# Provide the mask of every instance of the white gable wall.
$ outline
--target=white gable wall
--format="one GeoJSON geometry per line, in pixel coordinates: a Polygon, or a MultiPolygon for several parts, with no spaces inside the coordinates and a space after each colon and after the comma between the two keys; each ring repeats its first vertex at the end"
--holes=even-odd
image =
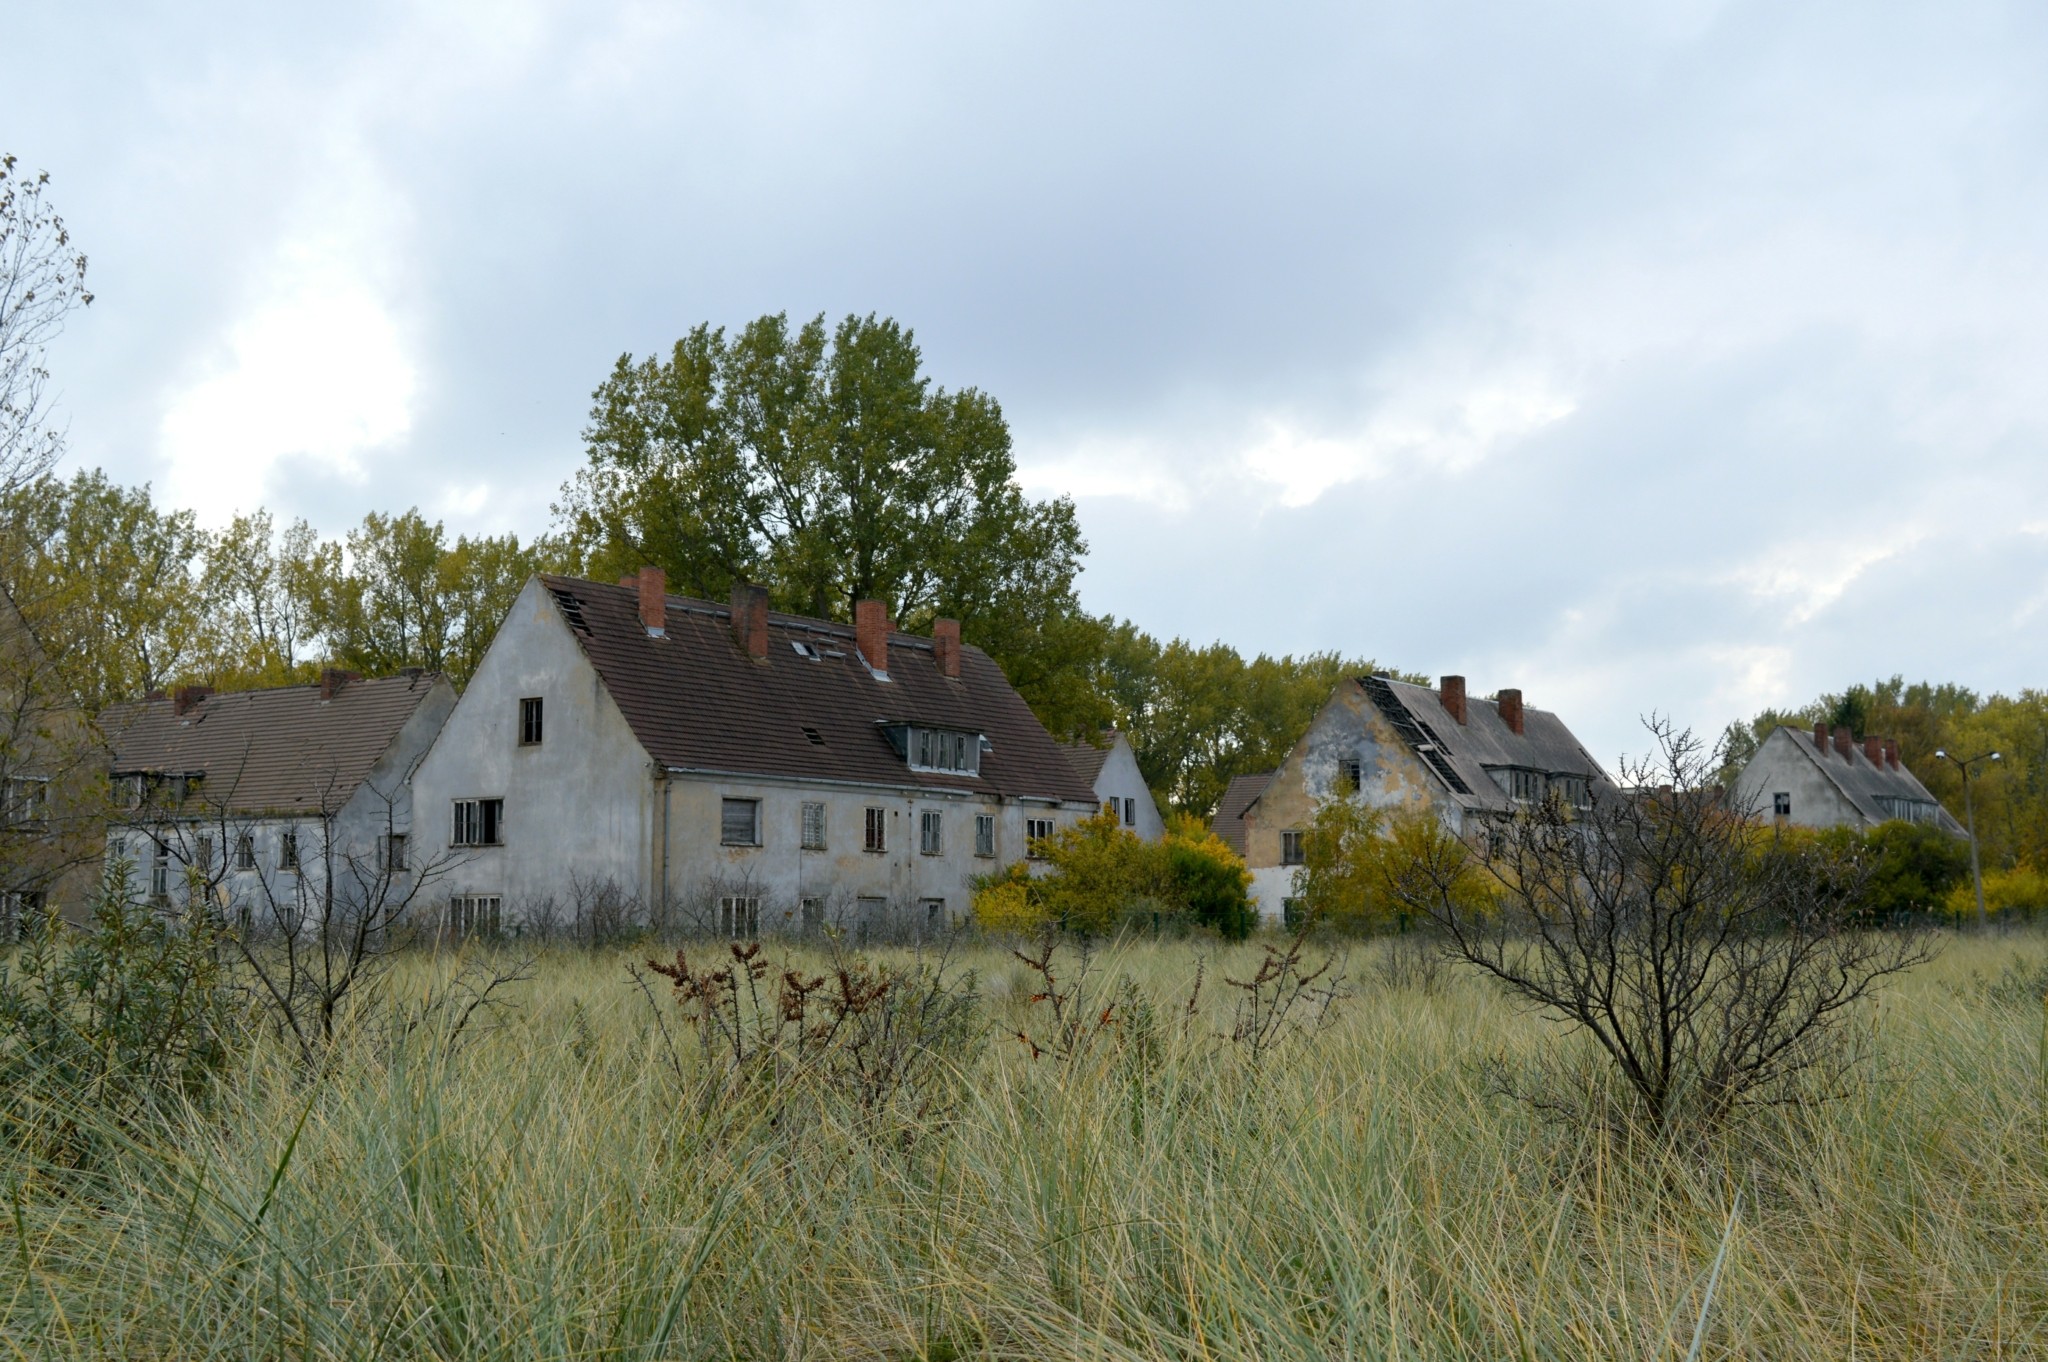
{"type": "Polygon", "coordinates": [[[1127,801],[1134,805],[1136,820],[1125,824],[1141,839],[1153,842],[1160,840],[1164,832],[1163,818],[1141,773],[1134,753],[1126,737],[1119,733],[1110,749],[1104,755],[1104,761],[1094,783],[1094,789],[1099,802],[1115,802],[1120,822],[1124,819],[1127,801]]]}

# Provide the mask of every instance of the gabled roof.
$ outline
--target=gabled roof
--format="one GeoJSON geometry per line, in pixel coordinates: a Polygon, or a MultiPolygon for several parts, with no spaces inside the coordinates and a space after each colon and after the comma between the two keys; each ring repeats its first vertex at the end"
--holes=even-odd
{"type": "Polygon", "coordinates": [[[1104,741],[1101,746],[1086,739],[1058,744],[1061,750],[1079,778],[1093,789],[1107,758],[1120,736],[1115,730],[1105,730],[1101,735],[1104,741]]]}
{"type": "Polygon", "coordinates": [[[1388,695],[1416,723],[1402,735],[1451,799],[1468,808],[1508,811],[1515,805],[1487,772],[1492,768],[1521,768],[1553,775],[1581,775],[1599,786],[1610,785],[1607,775],[1554,712],[1523,705],[1523,732],[1518,734],[1500,717],[1498,702],[1471,697],[1466,703],[1466,723],[1460,724],[1443,706],[1440,693],[1433,688],[1377,676],[1359,679],[1367,695],[1398,730],[1404,728],[1396,715],[1386,712],[1388,695]]]}
{"type": "Polygon", "coordinates": [[[1243,774],[1233,777],[1221,798],[1211,824],[1212,831],[1241,857],[1245,854],[1245,831],[1243,817],[1247,809],[1261,796],[1277,772],[1268,771],[1263,773],[1243,774]]]}
{"type": "Polygon", "coordinates": [[[1889,763],[1873,763],[1860,744],[1852,744],[1846,756],[1832,745],[1817,748],[1812,733],[1790,726],[1780,726],[1771,736],[1789,742],[1809,759],[1872,825],[1895,817],[1878,802],[1881,798],[1922,801],[1935,805],[1942,828],[1956,836],[1966,835],[1964,828],[1934,797],[1903,763],[1893,768],[1889,763]]]}
{"type": "Polygon", "coordinates": [[[1091,804],[1095,796],[991,658],[978,648],[962,644],[958,679],[941,674],[932,639],[890,632],[885,682],[876,677],[858,655],[852,626],[770,611],[767,661],[750,659],[734,637],[729,606],[670,595],[665,598],[664,636],[651,638],[639,619],[637,589],[546,574],[540,579],[643,748],[666,769],[903,787],[908,785],[1091,804]],[[976,776],[911,770],[884,737],[883,724],[906,723],[983,734],[989,741],[976,776]]]}
{"type": "Polygon", "coordinates": [[[350,799],[440,679],[436,674],[419,673],[372,680],[347,680],[325,701],[319,684],[216,694],[198,700],[181,716],[169,697],[112,706],[101,716],[114,774],[202,775],[198,797],[206,808],[240,814],[337,812],[350,799]]]}

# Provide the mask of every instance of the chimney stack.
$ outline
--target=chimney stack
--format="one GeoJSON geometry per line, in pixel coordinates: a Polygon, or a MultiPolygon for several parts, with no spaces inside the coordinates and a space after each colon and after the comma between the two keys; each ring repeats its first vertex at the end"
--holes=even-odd
{"type": "Polygon", "coordinates": [[[658,567],[643,566],[639,571],[637,578],[639,617],[649,637],[659,638],[665,636],[666,596],[665,570],[658,567]]]}
{"type": "Polygon", "coordinates": [[[960,625],[957,620],[941,618],[935,621],[933,627],[934,652],[939,669],[944,676],[957,679],[960,675],[961,653],[961,641],[960,625]]]}
{"type": "Polygon", "coordinates": [[[354,671],[331,667],[322,669],[320,682],[322,702],[332,700],[347,683],[360,680],[360,674],[354,671]]]}
{"type": "Polygon", "coordinates": [[[1439,694],[1442,707],[1460,726],[1467,725],[1467,700],[1466,679],[1461,675],[1448,675],[1440,678],[1439,694]]]}
{"type": "Polygon", "coordinates": [[[1817,751],[1824,756],[1827,751],[1829,743],[1829,728],[1826,723],[1817,721],[1814,726],[1813,737],[1817,751]]]}
{"type": "Polygon", "coordinates": [[[735,639],[746,654],[755,661],[767,661],[769,646],[767,592],[765,587],[740,581],[733,585],[730,598],[731,623],[735,639]]]}
{"type": "Polygon", "coordinates": [[[1885,764],[1891,769],[1896,770],[1900,768],[1898,742],[1893,739],[1885,739],[1884,747],[1885,764]]]}
{"type": "Polygon", "coordinates": [[[1872,766],[1882,770],[1883,764],[1884,740],[1871,736],[1866,736],[1863,742],[1863,750],[1866,758],[1872,766]]]}
{"type": "Polygon", "coordinates": [[[1499,715],[1514,734],[1521,735],[1525,730],[1525,725],[1522,693],[1520,689],[1503,689],[1498,693],[1497,706],[1499,715]]]}
{"type": "Polygon", "coordinates": [[[890,624],[884,603],[878,600],[858,600],[855,606],[856,644],[862,658],[871,671],[886,676],[888,672],[888,656],[887,647],[890,624]]]}
{"type": "Polygon", "coordinates": [[[181,717],[197,706],[199,702],[213,694],[212,687],[201,685],[185,685],[176,688],[173,696],[174,716],[181,717]]]}
{"type": "Polygon", "coordinates": [[[1846,761],[1852,759],[1853,743],[1853,736],[1848,725],[1836,725],[1833,730],[1833,739],[1835,748],[1846,761]]]}

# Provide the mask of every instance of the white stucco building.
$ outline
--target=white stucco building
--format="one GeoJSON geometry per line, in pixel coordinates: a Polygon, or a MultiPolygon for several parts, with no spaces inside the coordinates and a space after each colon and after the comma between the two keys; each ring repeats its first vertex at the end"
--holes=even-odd
{"type": "Polygon", "coordinates": [[[1121,824],[1143,840],[1156,842],[1164,836],[1163,820],[1149,786],[1145,782],[1128,739],[1122,733],[1110,728],[1102,733],[1100,742],[1080,741],[1060,744],[1075,772],[1094,792],[1097,806],[1112,809],[1121,824]]]}
{"type": "Polygon", "coordinates": [[[412,775],[457,701],[446,679],[417,669],[373,681],[330,668],[318,683],[220,694],[199,686],[180,687],[174,695],[114,706],[101,716],[119,813],[108,830],[108,855],[126,861],[138,891],[163,904],[205,901],[222,913],[257,926],[295,919],[316,904],[382,919],[409,901],[436,869],[413,837],[412,775]]]}
{"type": "Polygon", "coordinates": [[[452,924],[509,930],[575,927],[599,913],[632,913],[666,929],[739,935],[837,925],[857,934],[920,932],[968,913],[971,878],[1027,856],[1027,841],[1091,813],[1095,797],[993,662],[942,619],[929,639],[892,631],[880,602],[859,602],[855,626],[769,612],[763,588],[740,586],[725,605],[667,595],[661,571],[649,569],[621,584],[538,576],[524,587],[414,781],[416,805],[438,848],[456,858],[443,889],[452,924]]]}
{"type": "Polygon", "coordinates": [[[1965,831],[1900,760],[1897,743],[1877,736],[1856,740],[1848,727],[1817,723],[1811,732],[1780,725],[1767,736],[1735,780],[1734,795],[1739,807],[1756,817],[1782,825],[1822,828],[1841,826],[1864,830],[1894,819],[1933,825],[1961,838],[1965,831]]]}

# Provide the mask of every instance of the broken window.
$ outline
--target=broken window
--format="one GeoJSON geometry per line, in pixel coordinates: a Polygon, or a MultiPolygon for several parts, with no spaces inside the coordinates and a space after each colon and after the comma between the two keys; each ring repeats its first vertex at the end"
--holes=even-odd
{"type": "Polygon", "coordinates": [[[759,799],[726,798],[721,801],[721,844],[729,846],[760,846],[759,799]]]}
{"type": "Polygon", "coordinates": [[[495,935],[501,930],[501,896],[481,894],[454,895],[449,902],[445,926],[449,934],[454,936],[495,935]]]}
{"type": "Polygon", "coordinates": [[[256,860],[253,833],[243,832],[237,838],[235,856],[235,869],[243,871],[255,870],[256,860]]]}
{"type": "Polygon", "coordinates": [[[1355,792],[1362,787],[1362,762],[1356,758],[1340,760],[1338,776],[1340,785],[1348,791],[1355,792]]]}
{"type": "Polygon", "coordinates": [[[4,820],[11,825],[34,824],[42,822],[47,816],[49,782],[47,778],[35,777],[13,777],[6,781],[4,795],[4,820]]]}
{"type": "Polygon", "coordinates": [[[1772,795],[1773,803],[1773,812],[1775,817],[1789,817],[1792,810],[1791,792],[1777,792],[1772,795]]]}
{"type": "Polygon", "coordinates": [[[733,939],[751,939],[759,935],[759,899],[751,896],[726,896],[719,898],[717,929],[720,935],[733,939]]]}
{"type": "Polygon", "coordinates": [[[927,898],[920,900],[920,904],[923,930],[927,934],[936,933],[947,925],[945,912],[946,902],[943,898],[927,898]]]}
{"type": "Polygon", "coordinates": [[[524,747],[541,745],[543,733],[543,701],[541,697],[530,697],[519,700],[519,744],[524,747]]]}
{"type": "Polygon", "coordinates": [[[453,823],[451,844],[458,847],[477,846],[494,846],[502,844],[503,798],[498,798],[457,799],[453,803],[453,823]]]}
{"type": "Polygon", "coordinates": [[[1027,841],[1027,859],[1044,859],[1042,843],[1054,835],[1054,820],[1047,818],[1027,818],[1025,822],[1027,841]]]}
{"type": "Polygon", "coordinates": [[[826,810],[823,802],[804,802],[801,811],[801,848],[807,850],[825,850],[827,846],[826,833],[826,810]]]}
{"type": "Polygon", "coordinates": [[[975,817],[975,855],[979,857],[993,857],[996,853],[996,818],[992,815],[982,814],[975,817]]]}
{"type": "Polygon", "coordinates": [[[886,850],[886,811],[883,807],[872,807],[865,808],[864,833],[864,850],[871,852],[882,852],[886,850]]]}
{"type": "Polygon", "coordinates": [[[1281,832],[1281,865],[1301,865],[1305,863],[1304,834],[1298,830],[1290,830],[1281,832]]]}
{"type": "Polygon", "coordinates": [[[925,810],[920,815],[920,853],[927,856],[936,856],[942,854],[942,813],[937,810],[925,810]]]}
{"type": "Polygon", "coordinates": [[[407,870],[407,838],[406,834],[390,833],[380,838],[380,868],[387,873],[401,873],[407,870]]]}
{"type": "Polygon", "coordinates": [[[279,866],[283,871],[296,872],[300,867],[300,850],[298,840],[298,829],[288,828],[281,832],[279,840],[279,866]]]}
{"type": "Polygon", "coordinates": [[[912,768],[918,770],[977,775],[984,741],[980,734],[963,731],[892,725],[885,730],[886,735],[912,768]]]}
{"type": "Polygon", "coordinates": [[[808,933],[820,930],[824,923],[823,900],[818,897],[805,897],[800,900],[800,919],[803,930],[808,933]]]}
{"type": "Polygon", "coordinates": [[[193,860],[189,863],[203,873],[210,873],[213,866],[214,840],[212,834],[199,834],[195,839],[193,860]]]}

